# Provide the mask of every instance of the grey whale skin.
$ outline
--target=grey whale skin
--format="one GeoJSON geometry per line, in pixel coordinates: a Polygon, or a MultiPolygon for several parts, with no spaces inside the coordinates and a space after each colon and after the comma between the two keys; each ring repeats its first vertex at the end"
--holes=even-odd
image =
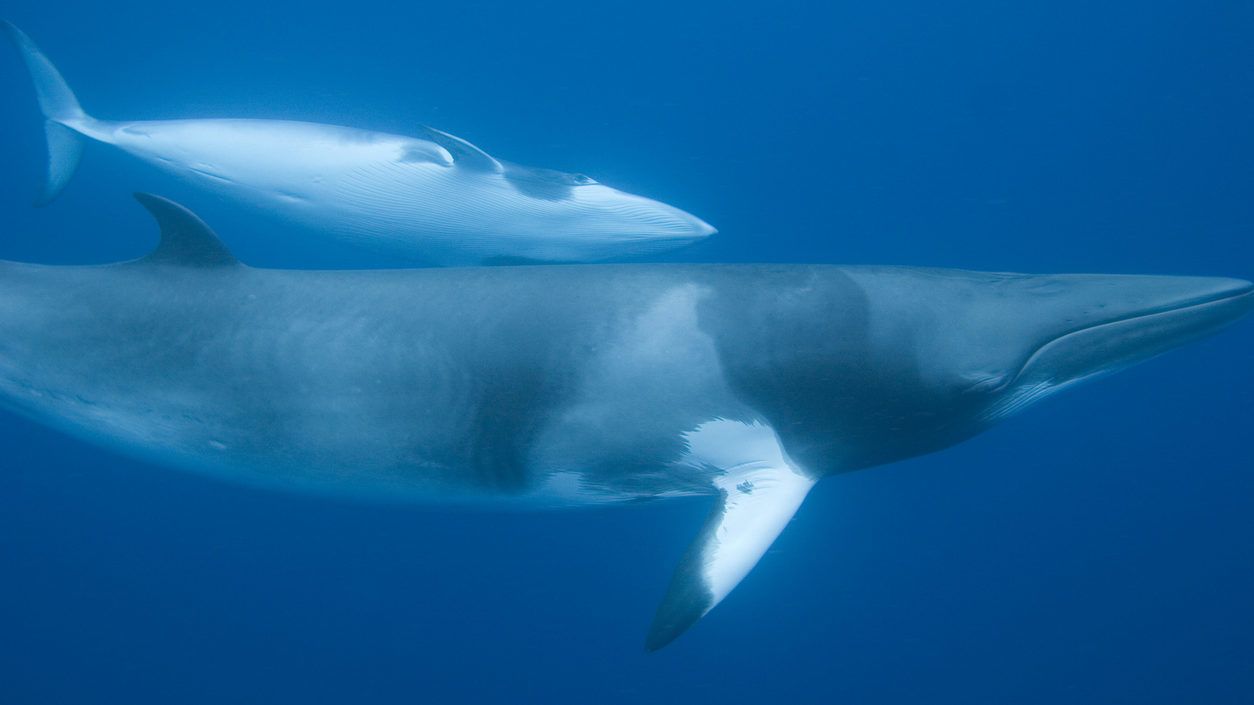
{"type": "Polygon", "coordinates": [[[197,217],[170,201],[139,195],[161,225],[161,243],[146,259],[100,266],[53,266],[0,262],[0,399],[13,410],[101,444],[166,463],[250,483],[429,501],[503,501],[554,506],[707,494],[715,509],[677,569],[646,641],[651,650],[667,644],[717,604],[755,565],[818,479],[942,449],[980,432],[1049,393],[1128,365],[1216,330],[1246,314],[1254,304],[1250,282],[1221,278],[1079,275],[1037,276],[913,268],[798,265],[604,265],[368,271],[263,270],[240,265],[197,217]]]}
{"type": "Polygon", "coordinates": [[[47,179],[38,203],[48,203],[66,186],[76,169],[85,139],[107,143],[204,189],[308,230],[307,238],[338,243],[379,257],[386,266],[421,261],[436,264],[472,264],[520,261],[592,261],[657,253],[697,242],[716,232],[712,226],[678,208],[603,185],[584,175],[523,166],[498,160],[466,141],[433,128],[418,127],[419,137],[386,134],[340,126],[282,120],[200,119],[150,121],[103,121],[86,114],[60,73],[29,37],[11,23],[0,20],[0,28],[18,49],[30,73],[44,118],[48,155],[47,179]]]}

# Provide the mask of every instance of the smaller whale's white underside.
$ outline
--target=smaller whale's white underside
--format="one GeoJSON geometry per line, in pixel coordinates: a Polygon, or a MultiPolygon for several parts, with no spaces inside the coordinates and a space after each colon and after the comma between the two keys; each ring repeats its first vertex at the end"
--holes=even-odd
{"type": "Polygon", "coordinates": [[[48,176],[41,202],[50,201],[66,186],[79,162],[82,136],[112,145],[205,189],[306,227],[314,236],[386,256],[386,261],[422,261],[439,264],[469,264],[508,260],[589,261],[653,253],[685,245],[716,232],[707,223],[673,206],[611,188],[584,176],[503,163],[461,138],[424,126],[412,137],[313,123],[277,120],[209,119],[131,122],[99,121],[83,111],[61,74],[29,37],[10,23],[0,21],[0,26],[19,49],[30,72],[46,122],[48,176]]]}
{"type": "Polygon", "coordinates": [[[181,120],[121,123],[69,122],[67,126],[209,189],[247,203],[365,249],[446,264],[465,264],[500,258],[558,261],[597,260],[669,249],[710,234],[714,229],[681,210],[584,179],[578,184],[568,182],[577,177],[505,165],[487,160],[469,166],[439,143],[423,139],[313,123],[259,120],[181,120]]]}

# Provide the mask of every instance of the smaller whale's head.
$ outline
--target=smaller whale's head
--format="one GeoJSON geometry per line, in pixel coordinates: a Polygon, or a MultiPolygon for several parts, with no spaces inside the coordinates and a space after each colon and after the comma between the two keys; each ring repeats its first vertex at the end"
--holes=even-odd
{"type": "Polygon", "coordinates": [[[546,259],[592,260],[648,255],[683,247],[703,240],[718,232],[709,223],[677,207],[602,184],[587,176],[512,165],[506,166],[505,177],[520,192],[549,205],[541,209],[545,239],[556,249],[571,247],[571,252],[564,257],[559,251],[546,259]]]}
{"type": "Polygon", "coordinates": [[[585,189],[577,190],[574,202],[579,207],[589,209],[595,221],[600,221],[595,232],[616,241],[623,252],[635,255],[645,255],[689,245],[705,239],[717,232],[709,223],[683,210],[655,200],[629,193],[601,184],[589,184],[585,189]]]}

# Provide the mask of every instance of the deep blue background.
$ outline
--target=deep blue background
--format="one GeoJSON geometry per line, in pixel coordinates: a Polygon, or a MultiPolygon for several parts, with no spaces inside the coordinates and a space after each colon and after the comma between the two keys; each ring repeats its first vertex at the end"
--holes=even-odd
{"type": "MultiPolygon", "coordinates": [[[[250,490],[123,459],[10,416],[0,416],[0,703],[342,703],[346,702],[1247,703],[1254,701],[1254,324],[1248,321],[1214,338],[1060,397],[955,450],[823,482],[751,578],[691,633],[658,654],[644,655],[641,639],[675,562],[707,513],[702,501],[554,513],[506,513],[360,504],[250,490]]],[[[303,118],[406,133],[417,123],[437,125],[512,161],[571,170],[693,210],[723,231],[715,240],[673,259],[920,264],[1008,270],[1254,275],[1254,5],[1244,2],[861,2],[415,2],[409,11],[374,2],[56,3],[8,0],[4,12],[45,48],[93,114],[114,119],[229,116],[303,118]]],[[[137,188],[176,196],[198,210],[252,263],[280,262],[282,254],[249,242],[252,218],[103,147],[89,148],[77,178],[53,206],[31,209],[44,160],[39,117],[16,53],[0,53],[0,258],[92,263],[142,254],[156,231],[128,194],[137,188]]]]}

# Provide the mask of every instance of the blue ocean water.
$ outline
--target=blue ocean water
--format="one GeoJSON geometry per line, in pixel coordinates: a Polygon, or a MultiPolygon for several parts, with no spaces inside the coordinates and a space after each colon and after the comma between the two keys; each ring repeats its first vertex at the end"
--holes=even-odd
{"type": "MultiPolygon", "coordinates": [[[[0,703],[447,702],[1254,703],[1254,485],[1254,325],[1247,321],[1215,337],[1051,400],[981,437],[939,454],[824,481],[752,575],[705,620],[669,648],[645,655],[641,640],[676,562],[708,512],[701,500],[552,513],[498,512],[363,503],[247,489],[123,458],[6,414],[0,429],[0,703]]],[[[513,161],[579,172],[689,210],[721,228],[718,237],[667,260],[890,263],[1041,272],[1088,271],[1254,276],[1254,6],[1238,2],[964,3],[465,2],[397,7],[383,3],[114,3],[74,6],[12,0],[2,10],[54,59],[88,110],[104,118],[247,117],[305,119],[403,133],[430,123],[513,161]]],[[[100,263],[140,255],[155,243],[155,227],[128,194],[141,189],[179,198],[226,234],[258,227],[248,215],[102,146],[88,148],[78,175],[57,203],[32,209],[44,158],[40,118],[16,52],[0,61],[0,134],[7,166],[0,176],[0,259],[100,263]]],[[[238,253],[259,265],[284,259],[254,241],[238,253]]]]}

